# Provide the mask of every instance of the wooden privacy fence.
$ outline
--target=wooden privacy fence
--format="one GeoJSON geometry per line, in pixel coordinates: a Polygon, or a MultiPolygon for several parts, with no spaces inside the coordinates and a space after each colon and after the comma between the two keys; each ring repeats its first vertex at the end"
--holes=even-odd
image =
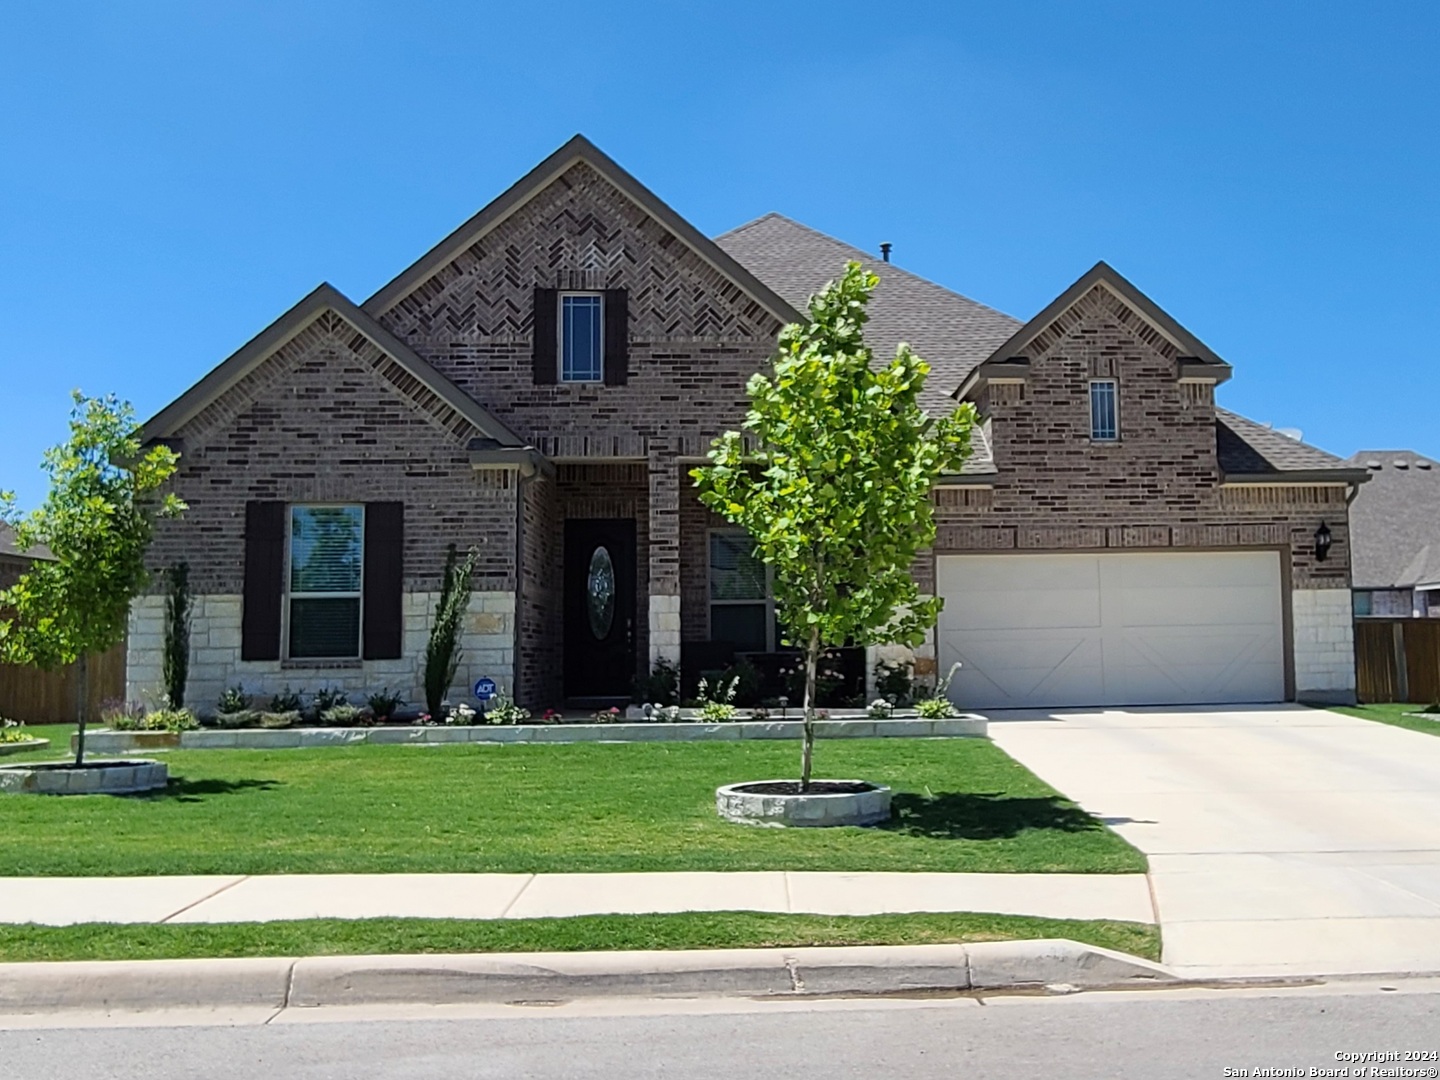
{"type": "MultiPolygon", "coordinates": [[[[50,672],[31,667],[0,664],[0,716],[30,724],[74,723],[77,717],[78,681],[74,665],[50,672]]],[[[125,647],[123,643],[109,651],[90,658],[87,717],[92,721],[98,720],[101,703],[109,699],[123,699],[125,692],[125,647]]]]}
{"type": "Polygon", "coordinates": [[[1440,702],[1440,619],[1367,619],[1355,622],[1357,697],[1361,703],[1389,702],[1440,702]]]}

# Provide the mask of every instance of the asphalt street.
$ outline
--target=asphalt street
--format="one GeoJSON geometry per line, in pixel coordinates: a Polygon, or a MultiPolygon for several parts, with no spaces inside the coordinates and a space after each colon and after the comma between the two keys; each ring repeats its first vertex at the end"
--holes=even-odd
{"type": "Polygon", "coordinates": [[[0,1073],[14,1080],[70,1080],[81,1075],[122,1080],[235,1080],[282,1076],[289,1080],[452,1078],[705,1078],[772,1077],[829,1080],[887,1075],[916,1080],[999,1077],[1160,1078],[1277,1075],[1440,1075],[1440,1062],[1423,1056],[1440,1051],[1440,980],[1342,983],[1301,989],[1141,991],[1063,996],[907,1001],[602,1001],[556,1005],[301,1010],[219,1018],[208,1014],[110,1018],[57,1015],[0,1019],[0,1073]],[[1357,1062],[1339,1055],[1408,1053],[1421,1059],[1357,1062]],[[1414,1072],[1370,1073],[1399,1067],[1414,1072]]]}

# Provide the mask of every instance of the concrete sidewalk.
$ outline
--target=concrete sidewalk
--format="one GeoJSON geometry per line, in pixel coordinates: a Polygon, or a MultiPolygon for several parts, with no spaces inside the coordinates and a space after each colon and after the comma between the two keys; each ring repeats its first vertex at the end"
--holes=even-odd
{"type": "Polygon", "coordinates": [[[92,878],[0,878],[0,922],[63,925],[90,922],[133,923],[221,923],[327,918],[353,919],[385,917],[484,919],[729,910],[847,915],[919,912],[975,912],[1091,920],[1156,921],[1145,875],[768,872],[681,872],[598,874],[416,874],[132,877],[92,878]]]}

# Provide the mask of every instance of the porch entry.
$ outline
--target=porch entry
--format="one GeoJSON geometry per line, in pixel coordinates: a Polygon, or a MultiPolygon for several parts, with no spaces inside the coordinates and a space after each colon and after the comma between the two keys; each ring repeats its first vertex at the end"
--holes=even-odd
{"type": "Polygon", "coordinates": [[[570,519],[565,522],[564,547],[564,691],[567,699],[629,698],[636,666],[635,637],[636,597],[636,527],[633,519],[570,519]]]}

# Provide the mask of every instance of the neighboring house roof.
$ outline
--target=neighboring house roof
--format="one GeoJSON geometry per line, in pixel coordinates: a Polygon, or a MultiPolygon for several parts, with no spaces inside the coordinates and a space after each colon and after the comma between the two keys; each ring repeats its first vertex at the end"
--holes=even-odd
{"type": "Polygon", "coordinates": [[[925,402],[930,408],[954,408],[949,397],[968,373],[1021,325],[1018,320],[781,215],[771,213],[716,237],[716,242],[798,310],[805,311],[809,297],[842,274],[848,261],[857,261],[880,277],[870,305],[866,336],[877,357],[887,361],[902,340],[932,366],[925,402]]]}
{"type": "Polygon", "coordinates": [[[1264,482],[1269,479],[1299,482],[1308,479],[1334,482],[1363,483],[1367,478],[1365,471],[1337,457],[1272,428],[1223,409],[1216,408],[1217,452],[1221,470],[1231,482],[1264,482]]]}
{"type": "Polygon", "coordinates": [[[582,135],[576,135],[363,303],[364,311],[379,317],[579,162],[585,162],[669,231],[697,255],[782,322],[798,321],[799,315],[780,295],[698,230],[649,189],[582,135]]]}
{"type": "Polygon", "coordinates": [[[328,310],[340,316],[416,380],[478,430],[501,446],[519,447],[523,441],[461,389],[327,282],[322,284],[144,425],[141,438],[146,441],[174,436],[177,431],[328,310]]]}
{"type": "Polygon", "coordinates": [[[1346,464],[1369,473],[1369,482],[1361,487],[1350,508],[1350,531],[1353,585],[1358,588],[1414,587],[1440,585],[1440,463],[1409,450],[1372,450],[1355,453],[1346,464]]]}
{"type": "Polygon", "coordinates": [[[4,522],[0,522],[0,557],[7,557],[26,560],[39,559],[50,560],[54,558],[50,550],[43,545],[38,545],[22,552],[16,544],[15,534],[13,528],[4,522]]]}

